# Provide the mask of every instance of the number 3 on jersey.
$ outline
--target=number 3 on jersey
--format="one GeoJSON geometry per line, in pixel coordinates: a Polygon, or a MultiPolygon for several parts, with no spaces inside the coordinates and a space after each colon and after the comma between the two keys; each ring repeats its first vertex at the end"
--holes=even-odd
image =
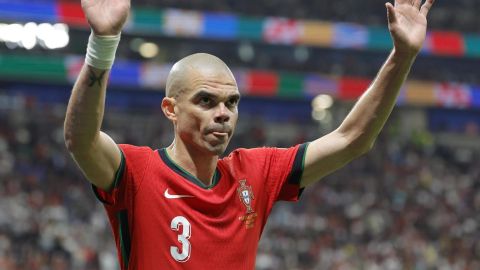
{"type": "Polygon", "coordinates": [[[189,259],[190,255],[191,247],[190,243],[188,239],[190,238],[191,234],[191,227],[189,221],[185,217],[181,216],[176,216],[171,222],[171,229],[174,231],[179,231],[181,225],[182,231],[178,236],[178,240],[182,245],[180,253],[179,248],[175,246],[171,246],[170,249],[171,256],[178,262],[185,262],[189,259]]]}

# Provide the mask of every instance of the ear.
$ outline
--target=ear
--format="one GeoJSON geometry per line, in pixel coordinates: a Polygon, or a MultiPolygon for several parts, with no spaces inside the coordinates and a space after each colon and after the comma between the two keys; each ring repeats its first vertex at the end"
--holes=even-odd
{"type": "Polygon", "coordinates": [[[173,98],[169,97],[165,97],[162,101],[161,106],[163,112],[168,119],[174,123],[177,119],[175,111],[175,106],[176,100],[173,98]]]}

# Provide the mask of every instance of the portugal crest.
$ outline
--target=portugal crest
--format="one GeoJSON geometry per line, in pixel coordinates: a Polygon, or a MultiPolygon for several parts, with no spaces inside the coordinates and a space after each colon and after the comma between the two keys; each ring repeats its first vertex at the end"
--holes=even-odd
{"type": "Polygon", "coordinates": [[[251,186],[247,186],[247,184],[246,180],[241,180],[239,181],[240,185],[237,189],[237,192],[239,196],[242,203],[246,206],[247,210],[247,214],[252,213],[254,212],[252,208],[252,200],[254,200],[254,194],[253,194],[251,186]]]}
{"type": "Polygon", "coordinates": [[[239,182],[240,186],[237,188],[237,192],[239,196],[241,202],[245,205],[246,209],[246,215],[242,216],[239,217],[239,220],[245,224],[246,229],[250,229],[254,227],[255,221],[257,217],[257,213],[254,212],[252,205],[254,199],[254,195],[251,186],[247,186],[247,181],[245,180],[240,180],[239,182]]]}

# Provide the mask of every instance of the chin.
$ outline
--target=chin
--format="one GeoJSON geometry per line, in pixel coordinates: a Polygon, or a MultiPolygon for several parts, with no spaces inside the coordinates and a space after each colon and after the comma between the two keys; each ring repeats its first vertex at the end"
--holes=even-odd
{"type": "Polygon", "coordinates": [[[207,147],[207,151],[212,154],[214,155],[218,155],[218,156],[222,155],[225,151],[227,147],[227,144],[220,144],[216,145],[208,145],[207,147]]]}
{"type": "Polygon", "coordinates": [[[226,148],[226,146],[221,146],[223,147],[214,147],[211,152],[215,154],[216,155],[220,156],[221,155],[225,152],[226,148]]]}

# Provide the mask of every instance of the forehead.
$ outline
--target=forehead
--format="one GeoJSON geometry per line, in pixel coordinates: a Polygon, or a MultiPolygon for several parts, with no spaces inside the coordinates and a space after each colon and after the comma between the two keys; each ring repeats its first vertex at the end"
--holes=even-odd
{"type": "Polygon", "coordinates": [[[217,70],[203,69],[201,70],[193,70],[190,74],[187,85],[187,91],[189,96],[194,95],[201,91],[205,92],[205,91],[215,95],[225,96],[229,96],[235,94],[239,94],[238,86],[234,77],[230,70],[217,70]]]}

